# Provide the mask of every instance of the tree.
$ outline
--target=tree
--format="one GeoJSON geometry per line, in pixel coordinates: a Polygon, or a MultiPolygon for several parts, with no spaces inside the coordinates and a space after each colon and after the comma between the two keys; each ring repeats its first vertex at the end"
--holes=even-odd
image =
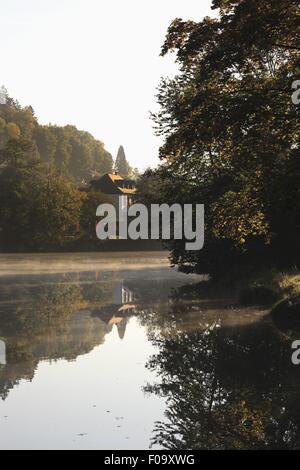
{"type": "Polygon", "coordinates": [[[92,150],[89,145],[83,142],[82,141],[79,136],[77,137],[73,137],[69,140],[72,147],[71,154],[71,158],[69,164],[69,173],[76,176],[76,180],[83,182],[88,182],[92,178],[92,174],[90,174],[91,169],[93,165],[92,158],[92,150]]]}
{"type": "Polygon", "coordinates": [[[100,176],[107,173],[111,173],[113,168],[113,159],[110,153],[105,150],[104,145],[103,143],[99,141],[95,141],[93,145],[92,156],[93,154],[93,163],[95,175],[99,175],[100,176]]]}
{"type": "Polygon", "coordinates": [[[20,138],[21,134],[20,128],[19,128],[17,124],[13,123],[8,123],[7,126],[7,130],[8,138],[11,139],[17,140],[20,138]]]}
{"type": "Polygon", "coordinates": [[[33,133],[33,138],[35,141],[40,155],[43,162],[48,163],[46,164],[54,165],[57,146],[58,142],[57,143],[57,138],[55,134],[49,126],[37,126],[33,133]]]}
{"type": "Polygon", "coordinates": [[[295,253],[299,253],[300,223],[299,213],[300,195],[296,188],[300,181],[299,146],[300,131],[299,110],[291,101],[292,81],[300,75],[299,50],[299,37],[296,26],[299,16],[298,2],[291,0],[258,2],[251,0],[215,0],[212,7],[221,9],[219,18],[206,18],[199,23],[177,19],[170,26],[161,54],[176,51],[180,72],[174,79],[161,81],[158,97],[160,110],[154,117],[157,133],[166,139],[159,153],[163,163],[154,176],[162,181],[159,194],[151,194],[154,199],[168,200],[181,194],[181,202],[206,203],[206,244],[203,253],[186,253],[182,243],[172,243],[173,262],[186,269],[203,271],[217,266],[224,269],[235,261],[274,260],[287,263],[296,262],[295,253]],[[178,188],[178,180],[184,189],[178,188]]]}
{"type": "Polygon", "coordinates": [[[26,249],[48,249],[59,248],[78,238],[77,228],[80,218],[80,213],[82,201],[82,195],[72,183],[68,181],[55,171],[44,166],[41,161],[38,152],[34,143],[23,140],[11,140],[5,148],[0,151],[0,162],[5,166],[0,175],[0,230],[1,246],[19,250],[26,249]]]}
{"type": "Polygon", "coordinates": [[[25,177],[21,180],[12,180],[3,184],[5,191],[0,197],[1,227],[1,241],[4,246],[19,250],[27,249],[41,250],[56,249],[67,245],[78,238],[77,228],[80,218],[80,213],[82,201],[82,196],[71,183],[64,180],[62,176],[55,174],[43,175],[38,179],[25,177]]]}
{"type": "Polygon", "coordinates": [[[1,116],[0,119],[0,148],[2,148],[6,145],[7,141],[7,127],[5,119],[4,120],[1,116]]]}
{"type": "Polygon", "coordinates": [[[51,173],[38,184],[34,188],[33,195],[35,199],[35,204],[31,207],[30,216],[30,222],[32,238],[32,245],[41,249],[66,246],[78,238],[78,233],[77,228],[79,223],[82,204],[82,195],[71,182],[66,181],[63,177],[55,173],[51,173]]]}
{"type": "Polygon", "coordinates": [[[98,222],[96,215],[96,212],[99,205],[111,202],[109,196],[105,195],[100,192],[95,192],[91,191],[84,194],[83,198],[83,202],[81,210],[80,227],[83,233],[84,240],[93,241],[97,242],[98,240],[96,234],[96,226],[98,222]]]}
{"type": "Polygon", "coordinates": [[[118,171],[120,175],[124,177],[128,177],[130,173],[131,169],[129,164],[128,164],[123,146],[120,146],[118,152],[116,160],[115,165],[116,170],[118,171]]]}
{"type": "Polygon", "coordinates": [[[26,139],[11,139],[4,148],[0,149],[0,162],[4,167],[2,178],[4,180],[10,177],[21,178],[24,173],[31,173],[33,177],[36,169],[41,163],[39,154],[35,143],[26,139]]]}
{"type": "Polygon", "coordinates": [[[5,105],[7,102],[9,98],[8,93],[5,87],[3,85],[0,89],[0,105],[5,105]]]}

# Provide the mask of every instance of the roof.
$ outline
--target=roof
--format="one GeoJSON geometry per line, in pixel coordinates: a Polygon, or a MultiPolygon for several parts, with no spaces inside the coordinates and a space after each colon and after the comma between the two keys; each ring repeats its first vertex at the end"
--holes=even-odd
{"type": "Polygon", "coordinates": [[[113,182],[123,180],[125,179],[121,176],[117,174],[109,174],[107,175],[113,182]]]}
{"type": "Polygon", "coordinates": [[[99,189],[105,194],[117,194],[132,195],[136,194],[135,180],[124,179],[121,175],[115,174],[105,174],[99,179],[91,181],[91,186],[99,189]]]}
{"type": "Polygon", "coordinates": [[[108,174],[108,176],[114,183],[118,188],[118,190],[122,192],[124,194],[132,195],[136,193],[136,189],[134,188],[123,188],[122,186],[118,186],[118,182],[122,182],[132,184],[133,186],[134,182],[133,180],[128,180],[124,179],[121,175],[117,174],[108,174]]]}
{"type": "Polygon", "coordinates": [[[132,189],[119,187],[117,188],[124,194],[126,194],[131,195],[136,194],[136,189],[132,189]]]}

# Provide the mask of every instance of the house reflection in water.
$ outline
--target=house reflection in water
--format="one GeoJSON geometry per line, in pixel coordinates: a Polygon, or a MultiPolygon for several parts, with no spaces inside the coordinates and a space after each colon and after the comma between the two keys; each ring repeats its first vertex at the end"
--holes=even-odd
{"type": "Polygon", "coordinates": [[[134,293],[125,285],[123,279],[117,282],[114,293],[114,304],[111,304],[92,311],[92,315],[99,318],[103,321],[110,326],[116,325],[118,331],[119,337],[122,340],[125,336],[127,323],[129,318],[136,313],[136,305],[134,305],[134,293]]]}
{"type": "Polygon", "coordinates": [[[134,302],[134,296],[132,291],[127,287],[125,285],[123,280],[122,280],[117,283],[115,290],[114,298],[115,304],[119,304],[122,305],[134,302]]]}
{"type": "Polygon", "coordinates": [[[0,340],[0,365],[6,365],[6,345],[4,341],[0,340]]]}

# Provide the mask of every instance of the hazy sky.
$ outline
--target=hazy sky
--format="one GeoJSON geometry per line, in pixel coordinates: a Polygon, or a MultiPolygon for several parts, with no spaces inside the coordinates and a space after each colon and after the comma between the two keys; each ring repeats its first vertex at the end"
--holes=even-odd
{"type": "Polygon", "coordinates": [[[1,15],[0,20],[1,67],[0,82],[8,88],[10,94],[24,105],[32,104],[40,123],[61,125],[74,124],[80,129],[88,131],[105,143],[107,149],[115,156],[119,145],[123,144],[130,162],[141,169],[156,164],[160,141],[154,134],[148,112],[156,109],[155,92],[161,76],[174,75],[175,69],[173,57],[164,58],[158,57],[169,24],[175,18],[200,20],[210,12],[211,0],[0,0],[1,15]]]}

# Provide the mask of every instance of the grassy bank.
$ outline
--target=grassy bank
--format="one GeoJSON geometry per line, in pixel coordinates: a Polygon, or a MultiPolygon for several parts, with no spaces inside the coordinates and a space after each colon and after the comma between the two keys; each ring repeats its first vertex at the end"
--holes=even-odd
{"type": "Polygon", "coordinates": [[[270,310],[271,315],[274,322],[281,330],[287,332],[290,336],[293,331],[299,331],[300,327],[300,273],[297,269],[287,272],[269,271],[262,273],[258,276],[247,281],[247,285],[239,289],[239,302],[243,305],[254,305],[267,306],[270,310]]]}
{"type": "Polygon", "coordinates": [[[295,269],[295,270],[287,272],[279,272],[275,270],[268,270],[255,275],[253,275],[239,282],[239,300],[241,304],[248,305],[272,305],[281,300],[292,298],[300,295],[300,271],[295,269]]]}

